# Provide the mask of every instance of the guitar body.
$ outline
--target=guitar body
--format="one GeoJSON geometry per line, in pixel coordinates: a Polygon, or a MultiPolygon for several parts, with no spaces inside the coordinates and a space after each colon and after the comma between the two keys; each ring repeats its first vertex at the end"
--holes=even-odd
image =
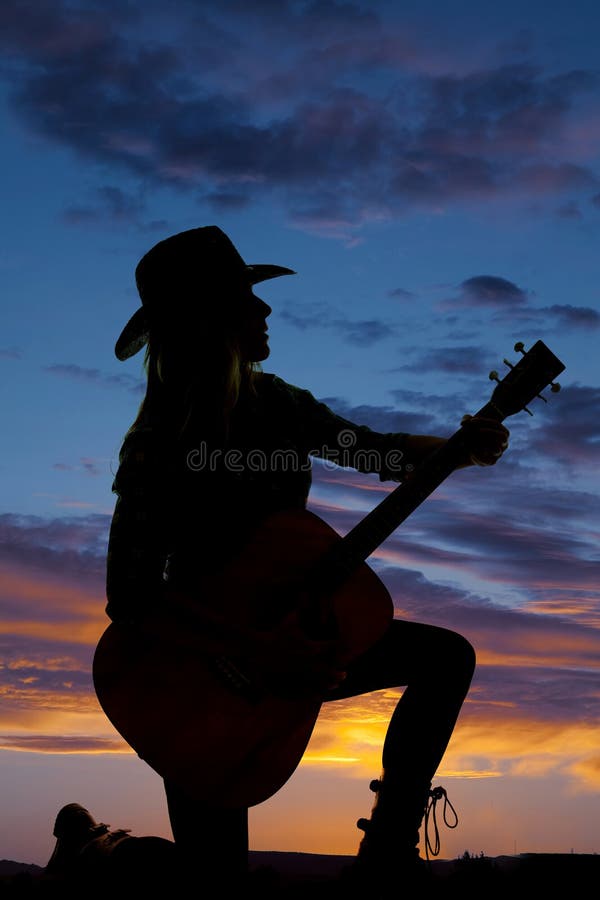
{"type": "MultiPolygon", "coordinates": [[[[158,639],[143,638],[135,628],[111,623],[100,638],[93,661],[94,686],[100,703],[110,721],[127,742],[159,775],[182,785],[204,803],[224,807],[254,806],[272,796],[289,779],[301,760],[317,720],[323,697],[287,698],[263,692],[254,697],[237,688],[214,666],[214,659],[178,646],[167,646],[158,639]]],[[[292,589],[341,537],[326,522],[307,510],[292,510],[272,515],[258,529],[222,576],[203,579],[199,593],[202,605],[228,615],[233,624],[261,625],[293,609],[292,589]]],[[[349,662],[364,653],[388,628],[393,616],[393,602],[384,584],[364,561],[353,568],[351,577],[326,598],[327,614],[332,613],[349,662]]]]}

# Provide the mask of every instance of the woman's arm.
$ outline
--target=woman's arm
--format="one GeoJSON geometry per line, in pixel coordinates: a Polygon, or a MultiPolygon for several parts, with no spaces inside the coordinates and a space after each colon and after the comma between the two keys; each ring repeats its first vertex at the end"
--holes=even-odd
{"type": "MultiPolygon", "coordinates": [[[[281,391],[287,391],[289,405],[301,426],[305,441],[310,441],[309,454],[333,461],[341,466],[354,468],[365,473],[379,473],[381,480],[401,481],[428,456],[447,441],[446,437],[430,435],[410,434],[403,432],[380,433],[364,425],[359,425],[334,413],[327,405],[319,401],[309,392],[277,379],[281,391]]],[[[508,431],[500,422],[465,416],[461,424],[465,431],[466,450],[464,459],[458,464],[457,469],[472,465],[494,465],[508,446],[508,431]]]]}
{"type": "MultiPolygon", "coordinates": [[[[508,446],[509,431],[503,424],[494,420],[484,418],[465,416],[460,426],[464,429],[465,448],[465,455],[456,468],[465,468],[473,465],[484,466],[495,465],[508,446]]],[[[433,452],[446,443],[447,439],[442,437],[426,435],[407,435],[405,442],[405,451],[406,463],[416,467],[433,452]]]]}

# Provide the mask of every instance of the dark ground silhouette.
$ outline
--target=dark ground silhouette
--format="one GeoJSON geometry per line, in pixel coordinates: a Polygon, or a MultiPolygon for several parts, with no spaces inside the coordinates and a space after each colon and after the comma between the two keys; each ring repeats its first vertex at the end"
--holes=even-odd
{"type": "MultiPolygon", "coordinates": [[[[597,884],[600,877],[600,854],[524,854],[517,856],[486,857],[465,852],[464,856],[450,860],[432,860],[426,884],[419,887],[419,897],[448,897],[448,891],[463,898],[533,898],[545,892],[567,896],[589,884],[597,884]]],[[[143,866],[130,859],[127,866],[94,873],[93,877],[49,878],[42,867],[0,859],[0,898],[76,898],[155,895],[164,890],[167,896],[185,896],[190,888],[179,882],[178,871],[163,860],[154,865],[145,857],[143,866]]],[[[251,851],[249,887],[258,897],[286,900],[348,897],[347,891],[339,875],[354,857],[297,853],[251,851]]],[[[205,879],[202,871],[198,871],[198,889],[215,885],[217,878],[213,873],[205,879]]],[[[406,897],[405,887],[400,893],[406,897]]]]}

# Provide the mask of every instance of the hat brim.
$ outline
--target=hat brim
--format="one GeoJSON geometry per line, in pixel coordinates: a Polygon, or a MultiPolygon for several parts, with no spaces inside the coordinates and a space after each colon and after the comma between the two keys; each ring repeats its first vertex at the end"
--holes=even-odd
{"type": "MultiPolygon", "coordinates": [[[[115,344],[115,355],[119,360],[124,361],[137,353],[147,344],[149,337],[149,325],[146,311],[142,305],[127,322],[115,344]]],[[[297,274],[294,270],[284,267],[268,264],[255,264],[246,266],[249,282],[252,285],[280,276],[290,274],[297,274]]]]}

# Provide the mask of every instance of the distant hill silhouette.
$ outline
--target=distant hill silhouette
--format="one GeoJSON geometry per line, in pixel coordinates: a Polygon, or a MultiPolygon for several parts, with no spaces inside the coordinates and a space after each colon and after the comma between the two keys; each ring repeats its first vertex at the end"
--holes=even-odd
{"type": "MultiPolygon", "coordinates": [[[[431,885],[434,890],[436,883],[445,891],[450,889],[462,900],[467,898],[491,900],[509,895],[511,900],[540,896],[547,891],[551,896],[564,891],[564,896],[570,896],[578,885],[597,884],[600,877],[600,854],[527,854],[494,857],[476,856],[465,853],[461,858],[431,861],[431,885]]],[[[345,898],[344,889],[336,890],[342,870],[352,862],[353,856],[265,851],[251,851],[249,855],[251,878],[261,898],[302,898],[335,900],[345,898]]],[[[71,896],[60,882],[47,882],[43,868],[35,865],[0,859],[0,899],[7,900],[41,897],[48,898],[81,897],[80,884],[71,896]]],[[[153,872],[138,873],[142,882],[151,883],[153,872]]],[[[131,873],[130,886],[136,886],[136,873],[131,873]]],[[[89,884],[92,897],[98,883],[89,884]]],[[[199,884],[202,885],[202,873],[198,872],[199,884]]],[[[177,880],[173,872],[173,883],[177,880]]]]}
{"type": "Polygon", "coordinates": [[[22,863],[4,859],[0,861],[0,877],[6,877],[21,873],[29,874],[33,876],[38,876],[43,872],[43,868],[34,864],[22,863]]]}
{"type": "MultiPolygon", "coordinates": [[[[575,885],[597,884],[600,877],[600,854],[523,854],[516,856],[487,857],[483,855],[477,856],[466,853],[457,859],[435,859],[430,861],[432,891],[438,883],[441,889],[449,889],[461,899],[472,898],[490,900],[495,897],[526,898],[530,900],[545,891],[551,896],[564,890],[564,896],[571,896],[575,885]]],[[[256,873],[269,871],[278,874],[282,897],[310,896],[305,893],[308,886],[317,890],[311,890],[310,897],[315,899],[319,897],[338,898],[332,887],[345,867],[351,863],[354,857],[300,853],[262,852],[250,852],[250,869],[256,873]],[[322,894],[317,889],[322,886],[324,890],[322,894]]],[[[343,889],[338,896],[345,898],[343,889]]]]}

